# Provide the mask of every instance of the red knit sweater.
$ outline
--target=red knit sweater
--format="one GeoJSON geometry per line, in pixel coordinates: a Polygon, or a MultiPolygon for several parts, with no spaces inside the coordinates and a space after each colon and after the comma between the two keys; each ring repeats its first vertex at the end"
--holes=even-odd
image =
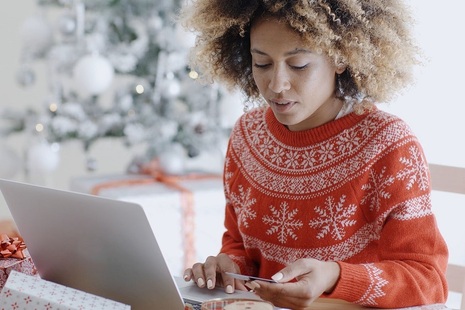
{"type": "Polygon", "coordinates": [[[258,109],[242,115],[234,128],[229,142],[224,174],[226,201],[225,231],[221,253],[226,253],[239,265],[243,273],[263,277],[270,277],[288,264],[300,258],[314,258],[319,260],[339,262],[341,269],[340,278],[333,292],[328,296],[371,307],[391,308],[444,302],[447,297],[445,274],[448,252],[431,210],[429,170],[420,144],[407,125],[397,117],[376,109],[363,115],[351,114],[313,129],[293,133],[277,121],[270,109],[258,109]]]}

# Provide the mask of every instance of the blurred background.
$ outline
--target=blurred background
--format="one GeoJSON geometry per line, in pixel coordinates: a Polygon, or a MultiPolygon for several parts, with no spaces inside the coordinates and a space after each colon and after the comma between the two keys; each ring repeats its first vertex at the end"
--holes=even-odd
{"type": "MultiPolygon", "coordinates": [[[[165,167],[175,173],[199,169],[221,171],[223,154],[229,130],[242,111],[241,97],[218,86],[196,83],[196,70],[186,66],[186,54],[194,38],[175,24],[173,17],[181,2],[177,0],[85,1],[59,0],[0,1],[0,37],[4,41],[0,53],[0,177],[31,182],[57,188],[68,189],[72,178],[135,171],[140,163],[155,155],[166,159],[165,167]]],[[[429,1],[409,0],[417,22],[413,27],[425,57],[425,65],[417,69],[415,84],[393,101],[380,107],[399,116],[408,122],[422,143],[429,163],[465,167],[464,134],[465,99],[463,95],[465,64],[462,47],[464,43],[462,19],[465,3],[459,0],[429,1]]],[[[465,252],[460,242],[465,238],[465,230],[460,230],[465,208],[464,199],[458,195],[434,193],[433,201],[439,224],[451,249],[451,261],[465,264],[465,252]]],[[[0,220],[12,217],[4,202],[0,200],[0,220]]]]}
{"type": "Polygon", "coordinates": [[[187,66],[187,53],[194,40],[193,34],[186,32],[175,23],[175,15],[181,4],[180,0],[146,1],[116,1],[33,0],[22,3],[0,3],[1,34],[6,43],[0,58],[0,91],[2,95],[0,111],[0,159],[3,164],[0,168],[0,177],[25,179],[52,187],[67,188],[71,176],[111,172],[124,172],[153,157],[165,158],[164,166],[180,174],[186,169],[214,169],[221,172],[221,158],[229,130],[243,109],[240,96],[213,84],[203,84],[196,81],[198,73],[187,66]],[[206,153],[211,161],[201,168],[206,153]]]}

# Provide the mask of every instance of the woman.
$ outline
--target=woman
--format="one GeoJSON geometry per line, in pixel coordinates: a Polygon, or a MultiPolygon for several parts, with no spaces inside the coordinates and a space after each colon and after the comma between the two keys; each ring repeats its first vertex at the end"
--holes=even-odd
{"type": "Polygon", "coordinates": [[[220,253],[187,269],[184,276],[186,281],[194,280],[200,287],[224,286],[227,293],[248,288],[280,308],[304,309],[321,295],[371,307],[394,308],[445,302],[448,293],[445,275],[448,252],[431,210],[429,170],[421,145],[403,120],[377,109],[376,104],[389,101],[410,82],[412,68],[417,62],[417,49],[411,38],[409,12],[401,0],[303,0],[293,1],[275,0],[237,1],[197,0],[182,13],[186,26],[198,34],[192,63],[206,78],[220,81],[231,87],[239,87],[251,102],[264,102],[238,119],[231,135],[225,161],[224,180],[226,200],[225,231],[220,253]],[[239,273],[273,279],[279,283],[256,281],[242,283],[224,272],[239,273]]]}

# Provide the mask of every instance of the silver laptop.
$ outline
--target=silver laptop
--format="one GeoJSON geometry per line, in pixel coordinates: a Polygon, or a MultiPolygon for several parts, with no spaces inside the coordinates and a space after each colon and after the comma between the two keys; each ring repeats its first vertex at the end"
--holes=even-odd
{"type": "Polygon", "coordinates": [[[53,189],[35,185],[0,179],[0,188],[20,233],[24,240],[41,278],[93,294],[130,305],[134,310],[165,309],[184,310],[184,300],[197,304],[209,299],[227,297],[258,298],[254,294],[246,292],[237,292],[232,295],[224,293],[222,289],[212,290],[200,289],[193,285],[186,285],[182,279],[174,279],[170,272],[142,207],[138,204],[68,191],[53,189]]]}

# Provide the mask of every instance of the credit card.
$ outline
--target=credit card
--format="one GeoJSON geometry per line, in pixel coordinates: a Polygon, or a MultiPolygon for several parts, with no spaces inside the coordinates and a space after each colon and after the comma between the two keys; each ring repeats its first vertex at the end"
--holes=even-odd
{"type": "Polygon", "coordinates": [[[226,272],[224,273],[236,279],[247,281],[251,281],[256,280],[263,281],[271,283],[279,283],[272,279],[269,279],[252,276],[245,275],[234,273],[228,272],[226,272]]]}

